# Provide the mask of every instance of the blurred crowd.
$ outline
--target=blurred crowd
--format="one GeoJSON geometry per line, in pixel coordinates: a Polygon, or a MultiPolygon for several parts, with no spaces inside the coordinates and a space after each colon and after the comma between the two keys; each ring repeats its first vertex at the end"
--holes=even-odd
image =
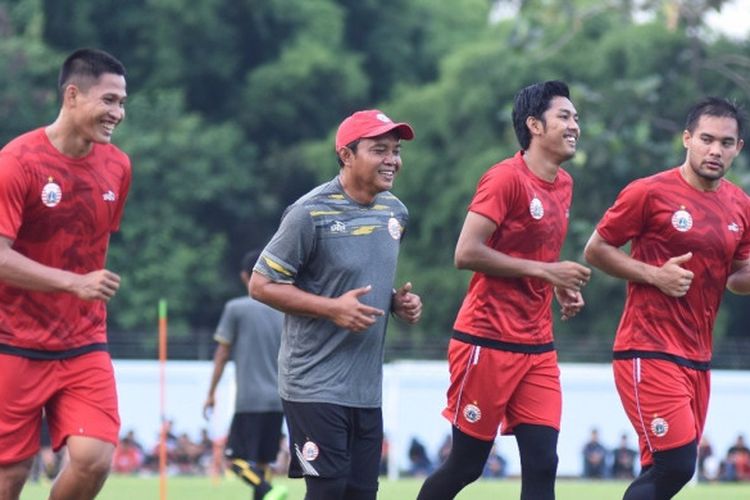
{"type": "MultiPolygon", "coordinates": [[[[629,445],[627,434],[623,434],[617,447],[610,449],[606,448],[600,441],[597,429],[592,429],[589,441],[583,446],[583,477],[594,479],[633,479],[639,470],[639,451],[629,445]]],[[[698,451],[697,476],[700,482],[722,481],[750,481],[750,450],[745,443],[744,436],[740,434],[733,445],[729,448],[724,456],[716,455],[708,438],[704,436],[699,444],[698,451]]]]}

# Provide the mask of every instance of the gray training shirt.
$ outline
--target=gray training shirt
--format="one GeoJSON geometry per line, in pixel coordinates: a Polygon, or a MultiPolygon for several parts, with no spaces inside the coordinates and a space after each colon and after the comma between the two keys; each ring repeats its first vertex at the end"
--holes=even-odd
{"type": "Polygon", "coordinates": [[[390,191],[378,194],[372,205],[360,205],[345,194],[338,177],[314,189],[287,208],[278,230],[263,252],[254,269],[274,282],[294,284],[300,289],[320,296],[337,297],[353,289],[371,285],[373,290],[359,298],[362,303],[382,309],[385,313],[369,329],[358,333],[343,329],[326,319],[286,314],[279,360],[279,392],[282,398],[296,402],[322,402],[346,406],[375,408],[381,406],[382,390],[382,369],[385,331],[389,315],[400,241],[408,219],[407,209],[390,191]]]}
{"type": "Polygon", "coordinates": [[[247,296],[230,300],[225,306],[214,337],[217,342],[230,345],[232,356],[235,366],[237,392],[236,396],[235,413],[244,412],[282,412],[282,407],[277,385],[277,360],[280,346],[283,321],[283,314],[276,310],[247,296]]]}

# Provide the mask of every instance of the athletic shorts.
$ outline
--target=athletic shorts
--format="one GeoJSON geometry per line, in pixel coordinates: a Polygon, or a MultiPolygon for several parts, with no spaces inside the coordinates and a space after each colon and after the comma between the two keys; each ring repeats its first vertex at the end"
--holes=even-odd
{"type": "Polygon", "coordinates": [[[280,444],[283,416],[283,412],[241,412],[234,414],[232,421],[225,451],[225,455],[231,459],[242,459],[246,461],[267,464],[274,462],[277,457],[280,444]]]}
{"type": "Polygon", "coordinates": [[[113,367],[109,354],[103,351],[96,351],[75,357],[61,360],[38,360],[0,353],[0,464],[10,464],[19,462],[34,456],[40,448],[42,409],[46,412],[52,446],[55,451],[59,450],[70,435],[82,435],[117,444],[120,425],[113,367]]]}
{"type": "Polygon", "coordinates": [[[331,479],[348,477],[347,485],[352,488],[364,491],[377,491],[379,469],[383,436],[382,412],[380,408],[356,408],[324,403],[301,403],[282,400],[289,429],[291,462],[288,477],[296,478],[310,476],[331,479]]]}
{"type": "Polygon", "coordinates": [[[614,360],[613,367],[616,386],[626,413],[638,435],[642,467],[653,464],[652,452],[665,451],[680,447],[694,441],[699,441],[705,425],[710,391],[710,372],[684,367],[666,360],[636,358],[630,359],[614,360]]]}
{"type": "Polygon", "coordinates": [[[549,426],[559,431],[560,427],[562,401],[559,370],[556,351],[530,354],[506,351],[465,343],[452,338],[449,345],[448,356],[451,382],[447,395],[447,407],[442,411],[443,416],[464,433],[484,441],[494,441],[500,426],[502,434],[513,434],[513,429],[520,424],[529,424],[549,426]]]}

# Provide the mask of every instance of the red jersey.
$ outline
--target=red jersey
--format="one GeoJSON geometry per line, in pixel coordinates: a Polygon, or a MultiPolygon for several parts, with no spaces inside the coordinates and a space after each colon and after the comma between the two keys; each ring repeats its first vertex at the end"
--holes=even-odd
{"type": "MultiPolygon", "coordinates": [[[[89,154],[81,158],[70,158],[60,153],[49,140],[42,127],[14,139],[0,151],[0,235],[13,240],[14,250],[39,263],[81,274],[104,268],[110,233],[118,230],[131,179],[131,168],[128,156],[113,145],[95,144],[89,154]]],[[[104,301],[84,301],[69,293],[51,293],[26,290],[0,282],[0,347],[13,348],[22,355],[34,356],[33,350],[50,351],[66,351],[84,346],[106,342],[106,310],[104,301]]]]}
{"type": "MultiPolygon", "coordinates": [[[[498,226],[486,243],[489,247],[513,257],[545,262],[558,261],[568,225],[569,210],[572,198],[572,177],[560,168],[554,182],[548,182],[537,177],[526,165],[521,151],[514,156],[492,167],[481,177],[469,210],[490,219],[498,226]]],[[[511,278],[495,277],[475,272],[454,325],[456,331],[505,343],[532,345],[547,344],[553,342],[551,304],[553,293],[552,284],[537,278],[511,278]]]]}
{"type": "Polygon", "coordinates": [[[615,340],[614,352],[637,351],[668,354],[690,362],[709,363],[712,351],[712,328],[734,260],[746,260],[750,255],[750,198],[738,187],[722,179],[717,191],[706,192],[695,189],[682,176],[677,167],[633,182],[624,189],[597,227],[597,231],[606,242],[618,248],[631,240],[631,255],[634,259],[659,267],[672,257],[692,252],[692,258],[681,266],[695,273],[687,295],[680,298],[670,297],[655,287],[647,284],[628,282],[625,307],[615,340]]]}

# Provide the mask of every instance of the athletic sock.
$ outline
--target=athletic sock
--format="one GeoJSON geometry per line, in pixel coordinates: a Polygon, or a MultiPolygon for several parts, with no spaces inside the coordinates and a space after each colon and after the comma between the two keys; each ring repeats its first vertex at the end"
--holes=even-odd
{"type": "Polygon", "coordinates": [[[254,463],[239,459],[233,459],[231,462],[231,470],[244,481],[255,488],[255,498],[263,498],[265,494],[271,490],[270,484],[264,479],[265,475],[264,471],[254,463]]]}

